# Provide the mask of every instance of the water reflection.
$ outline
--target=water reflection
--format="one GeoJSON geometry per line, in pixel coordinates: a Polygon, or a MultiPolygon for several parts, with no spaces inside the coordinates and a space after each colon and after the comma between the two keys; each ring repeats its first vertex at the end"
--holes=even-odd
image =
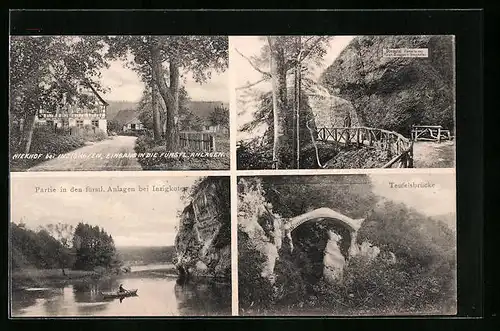
{"type": "Polygon", "coordinates": [[[25,290],[12,292],[12,317],[59,316],[169,316],[188,315],[192,316],[231,315],[231,284],[218,284],[212,281],[208,282],[182,282],[173,277],[164,276],[160,277],[157,272],[153,275],[141,274],[141,277],[128,276],[124,278],[112,278],[94,282],[70,284],[60,288],[56,287],[38,291],[29,291],[25,290]],[[116,291],[121,282],[126,289],[138,289],[137,296],[105,299],[100,292],[116,291]]]}

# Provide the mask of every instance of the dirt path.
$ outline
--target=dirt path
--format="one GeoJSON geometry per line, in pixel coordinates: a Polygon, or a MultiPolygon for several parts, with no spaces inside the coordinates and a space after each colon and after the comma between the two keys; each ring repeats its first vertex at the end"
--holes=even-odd
{"type": "Polygon", "coordinates": [[[455,165],[455,145],[453,141],[445,141],[440,143],[434,142],[414,142],[414,168],[453,168],[455,165]]]}
{"type": "Polygon", "coordinates": [[[135,153],[134,148],[136,137],[128,136],[116,136],[109,139],[92,144],[78,149],[63,155],[67,156],[70,154],[84,154],[89,155],[102,154],[101,158],[92,157],[82,158],[67,158],[63,157],[50,160],[37,165],[27,170],[30,171],[87,171],[138,170],[142,170],[141,166],[138,162],[136,158],[106,158],[106,155],[120,153],[135,153]]]}

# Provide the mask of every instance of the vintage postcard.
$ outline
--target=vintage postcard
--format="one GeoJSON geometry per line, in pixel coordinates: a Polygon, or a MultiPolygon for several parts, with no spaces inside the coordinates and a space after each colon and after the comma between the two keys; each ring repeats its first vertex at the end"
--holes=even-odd
{"type": "Polygon", "coordinates": [[[240,315],[360,316],[431,315],[453,315],[457,313],[456,210],[455,174],[447,172],[431,173],[276,176],[272,175],[238,177],[238,295],[240,315]]]}
{"type": "Polygon", "coordinates": [[[9,83],[10,101],[10,171],[92,171],[109,170],[113,171],[168,170],[229,170],[229,91],[227,75],[228,61],[228,36],[47,36],[10,36],[10,79],[9,83]]]}
{"type": "Polygon", "coordinates": [[[10,265],[10,317],[23,317],[154,316],[206,316],[231,315],[231,242],[229,177],[190,177],[182,176],[166,177],[154,174],[141,177],[125,175],[115,177],[82,175],[64,176],[25,176],[11,178],[11,212],[9,238],[10,265]]]}
{"type": "Polygon", "coordinates": [[[404,36],[384,35],[365,36],[230,36],[230,67],[239,73],[235,77],[236,108],[238,129],[237,164],[239,170],[264,169],[353,169],[376,168],[455,168],[455,44],[453,35],[408,35],[404,36]]]}

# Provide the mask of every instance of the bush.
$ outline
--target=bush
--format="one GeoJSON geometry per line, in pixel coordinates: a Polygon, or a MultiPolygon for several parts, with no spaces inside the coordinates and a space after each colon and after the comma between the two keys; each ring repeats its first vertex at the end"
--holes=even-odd
{"type": "Polygon", "coordinates": [[[101,141],[108,138],[107,133],[102,130],[98,128],[89,125],[85,125],[87,126],[84,126],[83,130],[78,130],[76,133],[77,136],[81,136],[85,142],[94,142],[101,141]]]}
{"type": "MultiPolygon", "coordinates": [[[[153,158],[138,158],[138,161],[144,170],[200,170],[225,169],[229,169],[230,165],[229,153],[226,153],[226,156],[216,158],[200,157],[178,158],[161,157],[153,158]]],[[[166,152],[165,143],[164,141],[155,141],[150,135],[143,135],[136,140],[135,147],[136,153],[161,153],[166,152]]],[[[189,153],[191,151],[185,150],[180,151],[189,153]]]]}
{"type": "MultiPolygon", "coordinates": [[[[33,153],[46,154],[55,154],[55,155],[67,153],[85,145],[85,141],[83,137],[79,135],[61,135],[54,132],[50,128],[40,127],[34,129],[30,151],[33,153]]],[[[17,159],[11,160],[11,167],[12,171],[23,170],[34,166],[44,161],[44,157],[36,159],[17,159]]],[[[11,155],[22,152],[18,150],[11,150],[11,155]]]]}
{"type": "Polygon", "coordinates": [[[249,309],[266,309],[270,308],[273,302],[273,288],[268,279],[261,277],[259,268],[257,266],[263,265],[266,261],[266,257],[253,247],[246,234],[238,230],[238,288],[239,298],[238,298],[240,309],[244,312],[249,309]]]}

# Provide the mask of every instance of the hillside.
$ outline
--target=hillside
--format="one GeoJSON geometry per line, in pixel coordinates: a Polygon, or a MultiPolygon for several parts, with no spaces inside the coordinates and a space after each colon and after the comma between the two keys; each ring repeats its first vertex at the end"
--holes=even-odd
{"type": "Polygon", "coordinates": [[[321,76],[320,82],[331,94],[349,101],[355,109],[357,117],[363,125],[397,131],[408,136],[411,124],[441,125],[453,131],[454,125],[454,42],[452,36],[363,36],[354,38],[321,76]],[[391,48],[427,48],[429,53],[428,58],[383,57],[383,50],[391,48]]]}
{"type": "MultiPolygon", "coordinates": [[[[228,109],[228,103],[224,102],[216,101],[189,101],[188,106],[191,111],[201,118],[208,118],[208,117],[215,107],[223,105],[222,106],[228,109]]],[[[130,110],[132,111],[137,109],[139,105],[139,102],[121,101],[108,101],[109,105],[107,108],[106,117],[107,120],[113,120],[121,111],[126,110],[130,110]]]]}
{"type": "Polygon", "coordinates": [[[149,264],[168,263],[172,263],[172,258],[174,257],[175,251],[173,246],[166,246],[162,247],[117,247],[117,251],[122,261],[126,264],[149,264]]]}

